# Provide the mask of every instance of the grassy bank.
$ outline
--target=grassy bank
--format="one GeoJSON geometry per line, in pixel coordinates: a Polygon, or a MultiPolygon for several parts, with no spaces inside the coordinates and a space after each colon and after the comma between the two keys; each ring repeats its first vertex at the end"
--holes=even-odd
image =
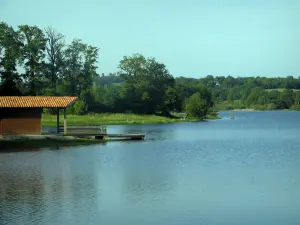
{"type": "MultiPolygon", "coordinates": [[[[102,113],[104,114],[99,114],[77,115],[67,115],[67,121],[68,125],[112,125],[135,124],[163,124],[179,122],[190,121],[197,121],[197,118],[188,118],[184,120],[180,118],[169,118],[161,116],[153,115],[148,115],[126,114],[116,114],[102,113]]],[[[56,115],[43,114],[42,123],[43,126],[56,126],[56,115]]],[[[61,114],[60,119],[60,125],[63,125],[63,117],[61,114]]],[[[210,116],[209,119],[216,119],[216,116],[210,116]]]]}
{"type": "MultiPolygon", "coordinates": [[[[199,121],[199,119],[193,118],[186,118],[185,120],[180,118],[169,118],[161,116],[151,115],[122,114],[111,114],[105,113],[106,114],[71,115],[67,115],[67,119],[68,125],[111,125],[134,124],[163,124],[179,122],[192,121],[199,121]]],[[[96,144],[105,144],[108,140],[105,141],[97,139],[93,139],[81,138],[65,140],[57,140],[45,138],[46,139],[36,139],[6,140],[0,140],[0,152],[6,152],[22,150],[26,149],[30,151],[39,150],[42,148],[48,148],[58,149],[69,146],[87,145],[96,144]]],[[[45,126],[56,127],[56,115],[43,114],[42,121],[42,125],[45,126]]],[[[207,116],[207,119],[217,119],[219,115],[215,114],[207,116]]],[[[63,125],[63,115],[60,115],[60,125],[63,125]]]]}

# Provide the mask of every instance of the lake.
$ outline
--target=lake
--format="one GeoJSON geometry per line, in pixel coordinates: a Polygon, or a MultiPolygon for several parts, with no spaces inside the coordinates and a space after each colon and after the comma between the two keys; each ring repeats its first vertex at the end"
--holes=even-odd
{"type": "Polygon", "coordinates": [[[189,224],[210,225],[300,225],[300,112],[284,111],[273,112],[236,112],[234,121],[230,119],[230,112],[220,112],[221,120],[202,122],[155,125],[110,126],[108,131],[123,132],[146,132],[146,141],[110,142],[88,146],[67,147],[58,149],[27,149],[23,152],[0,153],[0,225],[54,224],[71,225],[75,224],[144,225],[185,225],[189,224]]]}

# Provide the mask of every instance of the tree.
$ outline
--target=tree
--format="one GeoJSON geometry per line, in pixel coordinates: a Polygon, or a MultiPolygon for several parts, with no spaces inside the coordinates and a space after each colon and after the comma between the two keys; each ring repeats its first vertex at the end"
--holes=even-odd
{"type": "Polygon", "coordinates": [[[230,88],[228,93],[227,100],[232,103],[234,102],[233,92],[233,88],[230,88]]]}
{"type": "Polygon", "coordinates": [[[97,85],[94,81],[92,88],[92,94],[94,98],[94,102],[97,103],[103,103],[104,99],[104,96],[106,92],[105,88],[99,85],[97,85]]]}
{"type": "Polygon", "coordinates": [[[164,106],[164,100],[165,94],[169,87],[173,87],[174,83],[174,79],[170,74],[165,65],[162,63],[157,62],[154,58],[151,58],[147,60],[147,74],[146,79],[148,80],[148,84],[147,88],[149,95],[149,96],[152,100],[152,103],[153,111],[156,110],[164,111],[166,109],[164,106]]]}
{"type": "Polygon", "coordinates": [[[99,76],[95,77],[95,81],[97,85],[105,86],[109,86],[115,84],[121,84],[125,81],[118,75],[120,74],[114,73],[109,73],[108,75],[104,75],[103,72],[101,76],[99,76]]]}
{"type": "Polygon", "coordinates": [[[163,63],[158,62],[153,58],[149,58],[147,59],[143,56],[139,54],[135,54],[130,57],[125,57],[120,61],[119,68],[121,71],[121,76],[125,81],[125,87],[122,94],[123,97],[128,106],[137,112],[148,113],[153,113],[156,111],[160,111],[164,110],[164,98],[166,90],[174,85],[174,78],[170,74],[163,63]]]}
{"type": "Polygon", "coordinates": [[[80,39],[74,39],[64,52],[65,63],[64,72],[64,76],[63,74],[64,80],[68,83],[66,83],[69,87],[69,94],[74,96],[75,95],[79,95],[80,93],[79,86],[79,82],[78,82],[80,77],[83,63],[83,52],[85,48],[85,46],[81,41],[80,39]]]}
{"type": "Polygon", "coordinates": [[[87,105],[85,101],[83,100],[79,100],[75,102],[74,106],[71,107],[72,113],[73,113],[77,115],[82,115],[86,113],[87,111],[87,105]]]}
{"type": "Polygon", "coordinates": [[[121,107],[119,103],[120,103],[121,99],[120,98],[120,91],[121,91],[120,87],[116,86],[112,86],[108,88],[105,93],[103,103],[108,107],[111,109],[116,109],[114,110],[119,111],[121,107]]]}
{"type": "Polygon", "coordinates": [[[82,74],[79,78],[79,87],[81,91],[86,89],[92,86],[94,78],[96,77],[97,73],[96,71],[98,67],[97,65],[98,55],[98,49],[99,48],[88,45],[84,45],[83,58],[84,61],[83,62],[82,74]]]}
{"type": "Polygon", "coordinates": [[[46,53],[47,57],[46,70],[47,77],[50,81],[51,85],[51,88],[55,90],[56,88],[57,82],[57,78],[62,77],[63,69],[63,64],[64,60],[63,56],[63,52],[65,44],[65,38],[63,35],[52,28],[48,26],[45,30],[46,38],[46,53]]]}
{"type": "Polygon", "coordinates": [[[204,119],[207,115],[209,107],[206,100],[202,98],[200,93],[196,93],[194,94],[188,98],[185,108],[187,113],[191,116],[196,117],[202,119],[204,119]]]}
{"type": "Polygon", "coordinates": [[[64,58],[65,64],[64,71],[64,75],[63,77],[69,87],[69,94],[74,95],[80,95],[81,92],[91,88],[94,78],[96,74],[98,54],[98,48],[90,46],[85,44],[79,39],[74,39],[64,52],[64,58]]]}
{"type": "Polygon", "coordinates": [[[178,104],[176,104],[178,101],[178,97],[176,91],[176,89],[172,87],[169,87],[166,91],[164,97],[164,105],[165,111],[177,109],[176,105],[178,104]]]}
{"type": "Polygon", "coordinates": [[[258,100],[259,96],[259,90],[257,88],[253,88],[250,93],[247,99],[247,102],[248,106],[253,105],[251,104],[256,104],[258,100]]]}
{"type": "Polygon", "coordinates": [[[144,113],[162,113],[167,116],[169,110],[184,111],[186,104],[194,94],[199,93],[210,113],[215,101],[222,107],[222,102],[228,100],[232,102],[232,107],[255,107],[259,109],[280,109],[291,108],[296,109],[300,108],[300,92],[291,89],[300,89],[300,78],[289,76],[285,78],[248,77],[216,76],[208,75],[202,78],[188,78],[182,76],[174,79],[163,62],[159,62],[154,58],[147,58],[140,54],[135,54],[123,57],[119,64],[119,71],[115,73],[102,74],[100,77],[97,73],[99,48],[84,43],[81,39],[74,39],[70,44],[65,44],[65,37],[54,29],[50,27],[42,30],[36,26],[21,25],[14,29],[3,21],[0,25],[0,95],[19,95],[23,94],[38,95],[75,95],[80,97],[81,102],[71,109],[78,113],[110,111],[144,113]]]}
{"type": "Polygon", "coordinates": [[[1,80],[0,91],[0,95],[20,95],[20,92],[18,88],[18,84],[21,80],[17,71],[17,66],[20,61],[21,55],[21,51],[22,43],[19,39],[19,35],[12,27],[7,24],[2,22],[0,25],[0,76],[1,80]]]}
{"type": "Polygon", "coordinates": [[[42,81],[44,60],[45,54],[46,39],[44,35],[43,31],[36,26],[20,25],[19,28],[19,32],[20,38],[23,42],[22,55],[24,62],[25,73],[23,76],[27,83],[28,84],[29,94],[34,95],[38,94],[41,89],[42,81]]]}
{"type": "Polygon", "coordinates": [[[296,91],[294,95],[294,105],[298,105],[299,107],[300,103],[300,91],[296,91]]]}
{"type": "Polygon", "coordinates": [[[267,104],[268,100],[267,102],[267,92],[265,91],[263,91],[259,93],[259,98],[258,96],[257,104],[262,105],[263,105],[267,104]]]}
{"type": "Polygon", "coordinates": [[[293,104],[293,91],[291,89],[288,89],[284,90],[284,91],[280,93],[280,100],[284,102],[285,106],[284,108],[290,108],[293,104]]]}
{"type": "Polygon", "coordinates": [[[275,90],[273,90],[269,92],[268,93],[267,97],[269,102],[272,103],[276,104],[277,100],[279,99],[280,95],[279,91],[275,90]]]}

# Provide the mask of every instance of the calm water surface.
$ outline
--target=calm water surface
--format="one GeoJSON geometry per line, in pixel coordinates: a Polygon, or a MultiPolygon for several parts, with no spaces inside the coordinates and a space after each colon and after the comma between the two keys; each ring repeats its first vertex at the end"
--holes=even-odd
{"type": "Polygon", "coordinates": [[[109,127],[109,131],[128,132],[142,131],[147,133],[146,141],[128,142],[112,142],[90,146],[80,146],[67,148],[42,150],[34,149],[25,152],[0,154],[0,225],[51,224],[70,224],[151,225],[161,224],[168,225],[191,224],[216,225],[300,225],[300,112],[240,112],[235,114],[236,120],[230,120],[230,112],[221,113],[222,120],[196,123],[186,123],[166,125],[155,125],[115,126],[109,127]]]}

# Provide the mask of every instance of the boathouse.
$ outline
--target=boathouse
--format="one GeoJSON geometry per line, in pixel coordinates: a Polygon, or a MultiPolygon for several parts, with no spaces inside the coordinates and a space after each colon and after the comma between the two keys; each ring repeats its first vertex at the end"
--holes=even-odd
{"type": "Polygon", "coordinates": [[[55,108],[57,113],[57,132],[59,128],[59,114],[60,110],[64,110],[64,125],[66,129],[66,108],[72,105],[77,99],[77,97],[61,96],[0,96],[0,135],[14,135],[33,134],[35,135],[42,134],[42,114],[43,108],[55,108]]]}

